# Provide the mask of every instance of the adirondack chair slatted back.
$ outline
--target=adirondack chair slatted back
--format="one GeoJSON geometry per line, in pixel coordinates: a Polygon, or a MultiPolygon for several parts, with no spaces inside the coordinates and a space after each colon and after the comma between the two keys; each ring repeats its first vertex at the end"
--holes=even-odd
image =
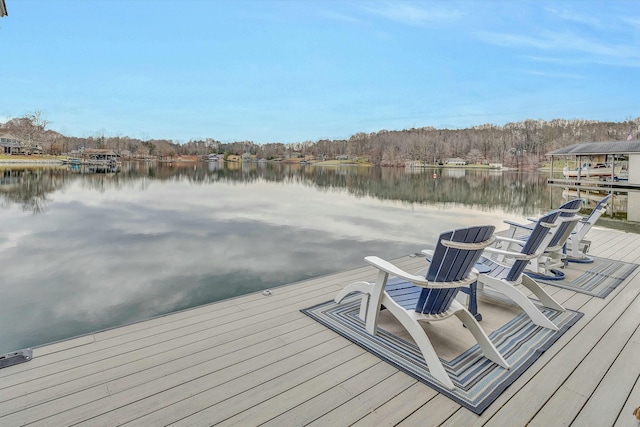
{"type": "Polygon", "coordinates": [[[610,200],[612,198],[612,194],[608,194],[599,201],[589,215],[585,220],[578,223],[574,230],[573,234],[577,234],[578,241],[583,239],[586,235],[590,229],[605,212],[607,208],[607,204],[610,200]]]}
{"type": "Polygon", "coordinates": [[[592,224],[606,211],[607,204],[612,197],[611,193],[600,200],[592,211],[589,216],[586,220],[592,224]]]}
{"type": "MultiPolygon", "coordinates": [[[[543,224],[553,224],[561,214],[560,210],[555,210],[546,214],[538,220],[523,247],[520,253],[527,255],[531,255],[537,252],[550,231],[549,227],[544,226],[543,224]]],[[[524,271],[529,261],[527,260],[516,260],[513,264],[506,278],[507,281],[516,281],[524,271]]]]}
{"type": "Polygon", "coordinates": [[[561,205],[558,209],[560,212],[560,217],[565,218],[576,217],[574,220],[561,222],[548,246],[551,247],[555,247],[563,245],[571,234],[580,218],[576,216],[577,212],[579,211],[583,201],[582,199],[575,199],[561,205]]]}
{"type": "MultiPolygon", "coordinates": [[[[439,237],[426,277],[428,281],[433,283],[458,281],[467,277],[482,253],[483,249],[459,249],[448,247],[442,244],[442,240],[465,243],[481,243],[490,239],[495,229],[495,226],[475,226],[442,233],[439,237]]],[[[427,314],[438,314],[448,310],[459,289],[460,288],[426,288],[422,290],[414,311],[427,314]]]]}
{"type": "Polygon", "coordinates": [[[589,223],[589,225],[593,225],[606,210],[607,204],[612,197],[612,195],[610,194],[601,199],[596,205],[589,215],[585,220],[586,223],[589,223]]]}

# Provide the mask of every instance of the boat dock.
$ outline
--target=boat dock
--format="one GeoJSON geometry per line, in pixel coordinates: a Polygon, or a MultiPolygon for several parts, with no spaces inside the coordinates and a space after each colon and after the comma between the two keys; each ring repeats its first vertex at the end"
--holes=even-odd
{"type": "Polygon", "coordinates": [[[547,184],[554,186],[564,187],[573,189],[577,188],[587,190],[611,191],[640,190],[640,184],[630,183],[624,180],[617,181],[607,180],[589,179],[585,178],[580,180],[577,179],[547,178],[547,184]]]}
{"type": "MultiPolygon", "coordinates": [[[[363,267],[271,289],[271,295],[256,293],[195,308],[141,322],[34,348],[32,361],[0,369],[0,426],[36,425],[134,425],[147,426],[174,425],[345,425],[460,426],[483,425],[509,426],[592,425],[639,426],[633,412],[640,404],[640,268],[604,299],[555,287],[545,287],[564,306],[585,315],[545,352],[479,416],[299,312],[303,309],[330,299],[349,282],[375,279],[376,271],[363,263],[363,267]]],[[[588,236],[592,242],[590,255],[640,264],[640,235],[594,227],[588,236]]],[[[394,261],[409,272],[424,267],[423,258],[407,256],[394,261]]]]}

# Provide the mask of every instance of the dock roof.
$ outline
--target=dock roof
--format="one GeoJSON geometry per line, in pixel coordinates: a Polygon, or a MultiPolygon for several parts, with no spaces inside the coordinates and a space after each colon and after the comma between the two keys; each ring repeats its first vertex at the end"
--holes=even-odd
{"type": "Polygon", "coordinates": [[[580,143],[558,149],[548,153],[547,156],[584,155],[594,155],[617,154],[640,153],[640,140],[630,140],[626,141],[618,141],[596,142],[580,143]]]}
{"type": "Polygon", "coordinates": [[[6,16],[8,15],[6,7],[5,0],[0,0],[0,17],[6,16]]]}
{"type": "Polygon", "coordinates": [[[91,154],[96,155],[102,154],[103,155],[117,155],[117,153],[111,149],[99,149],[95,148],[97,149],[85,149],[83,152],[84,154],[91,155],[91,154]]]}

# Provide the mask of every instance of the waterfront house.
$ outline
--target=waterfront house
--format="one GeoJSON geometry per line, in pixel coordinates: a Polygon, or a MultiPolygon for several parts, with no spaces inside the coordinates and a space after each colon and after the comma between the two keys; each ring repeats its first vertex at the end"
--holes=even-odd
{"type": "Polygon", "coordinates": [[[0,152],[5,154],[18,155],[24,154],[28,155],[33,154],[42,154],[43,150],[41,145],[33,143],[29,144],[24,144],[24,142],[17,137],[10,133],[4,133],[0,135],[0,147],[2,147],[0,152]]]}
{"type": "Polygon", "coordinates": [[[9,133],[0,134],[0,141],[1,153],[8,154],[23,154],[24,150],[22,145],[19,139],[13,135],[9,133]]]}
{"type": "Polygon", "coordinates": [[[458,158],[450,158],[449,160],[448,158],[445,162],[446,165],[466,165],[467,163],[464,159],[458,158]]]}

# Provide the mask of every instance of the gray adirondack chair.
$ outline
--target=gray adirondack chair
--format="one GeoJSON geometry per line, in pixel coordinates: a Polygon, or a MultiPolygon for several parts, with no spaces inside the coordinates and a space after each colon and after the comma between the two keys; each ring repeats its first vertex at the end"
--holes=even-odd
{"type": "Polygon", "coordinates": [[[593,262],[593,259],[586,255],[590,247],[591,242],[585,239],[586,235],[602,214],[606,212],[608,204],[613,195],[609,194],[602,198],[587,217],[579,220],[573,231],[567,240],[566,245],[566,255],[570,261],[586,263],[593,262]]]}
{"type": "MultiPolygon", "coordinates": [[[[533,302],[517,288],[521,285],[529,289],[540,301],[545,306],[560,311],[566,310],[556,301],[533,279],[525,274],[525,269],[532,259],[537,259],[556,235],[552,230],[561,226],[562,222],[557,222],[563,212],[557,210],[546,214],[538,220],[525,241],[504,237],[496,236],[497,242],[496,246],[486,247],[485,252],[486,256],[481,256],[479,264],[489,270],[478,275],[477,285],[480,290],[487,286],[505,295],[521,307],[534,323],[540,326],[554,330],[559,330],[533,303],[533,302]],[[497,247],[502,243],[503,247],[497,247]]],[[[477,297],[473,291],[469,299],[469,306],[473,309],[478,306],[472,299],[477,297]]]]}
{"type": "MultiPolygon", "coordinates": [[[[565,266],[567,257],[564,250],[565,244],[581,218],[577,213],[582,205],[583,199],[574,199],[563,204],[557,209],[560,213],[557,222],[557,226],[553,232],[553,235],[542,252],[536,257],[530,260],[526,270],[530,277],[552,280],[555,279],[560,280],[564,278],[564,273],[559,269],[565,266]]],[[[510,225],[509,235],[521,241],[526,240],[536,224],[536,222],[525,224],[519,224],[514,222],[506,221],[504,222],[510,225]]]]}

